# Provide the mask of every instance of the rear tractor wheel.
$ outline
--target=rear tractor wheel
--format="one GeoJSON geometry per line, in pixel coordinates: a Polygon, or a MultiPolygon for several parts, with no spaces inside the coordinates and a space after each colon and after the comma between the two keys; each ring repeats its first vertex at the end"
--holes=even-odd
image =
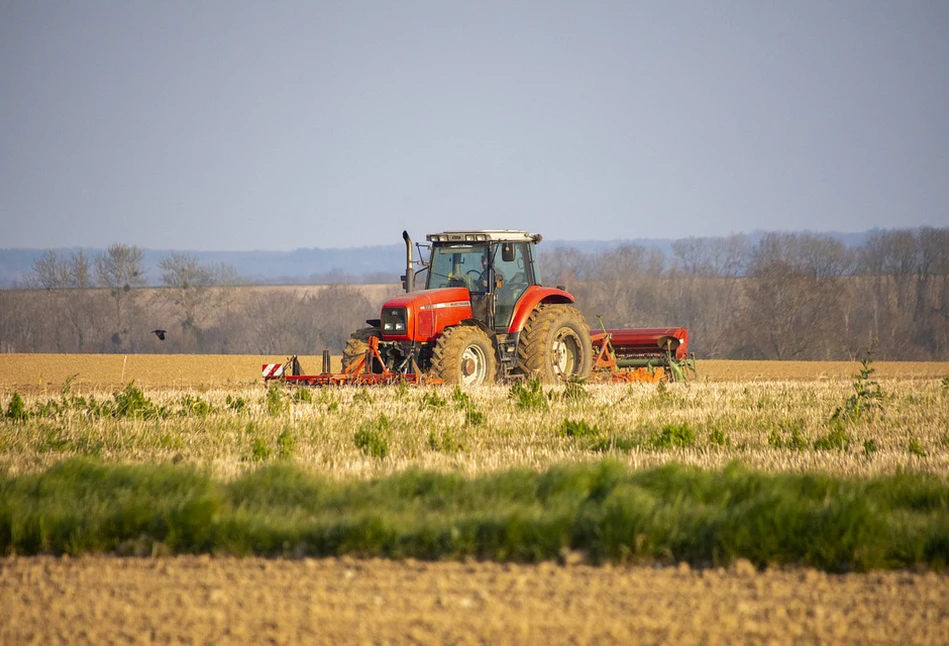
{"type": "Polygon", "coordinates": [[[466,386],[474,386],[495,383],[497,374],[497,366],[496,353],[493,342],[482,329],[472,326],[460,326],[446,329],[436,342],[433,351],[431,373],[434,377],[443,379],[446,384],[458,384],[466,386]]]}
{"type": "Polygon", "coordinates": [[[588,326],[578,311],[569,305],[556,304],[552,305],[540,305],[530,316],[521,334],[518,346],[518,364],[521,371],[527,375],[536,377],[546,383],[589,377],[592,369],[593,349],[588,326]]]}
{"type": "MultiPolygon", "coordinates": [[[[343,351],[342,358],[342,368],[344,370],[354,362],[363,358],[366,354],[369,348],[368,341],[370,337],[375,337],[379,338],[381,334],[378,328],[368,327],[359,330],[353,333],[347,343],[343,351]]],[[[384,372],[384,368],[378,360],[373,360],[372,368],[370,372],[375,373],[380,373],[384,372]]]]}

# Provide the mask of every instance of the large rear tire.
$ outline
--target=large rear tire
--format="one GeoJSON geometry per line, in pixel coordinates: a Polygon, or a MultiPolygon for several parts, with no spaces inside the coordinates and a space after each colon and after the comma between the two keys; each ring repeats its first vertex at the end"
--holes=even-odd
{"type": "Polygon", "coordinates": [[[569,305],[556,304],[552,305],[539,305],[529,318],[520,336],[518,347],[518,364],[521,372],[529,376],[538,378],[541,382],[550,383],[578,378],[588,378],[592,370],[593,350],[588,326],[578,311],[569,305]]]}
{"type": "MultiPolygon", "coordinates": [[[[359,330],[353,333],[347,343],[343,351],[342,360],[343,371],[354,362],[363,358],[369,348],[368,341],[370,337],[381,337],[381,333],[378,328],[372,327],[368,327],[359,330]]],[[[384,368],[378,360],[374,360],[371,373],[380,373],[384,372],[384,368]]]]}
{"type": "Polygon", "coordinates": [[[465,386],[473,386],[495,383],[497,376],[497,367],[496,352],[493,342],[483,330],[474,326],[459,326],[446,329],[436,342],[433,352],[431,372],[432,376],[443,379],[446,384],[457,384],[465,386]]]}

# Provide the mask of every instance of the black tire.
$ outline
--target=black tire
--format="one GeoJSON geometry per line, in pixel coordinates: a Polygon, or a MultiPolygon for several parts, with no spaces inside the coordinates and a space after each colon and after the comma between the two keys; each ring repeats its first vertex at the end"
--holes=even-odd
{"type": "Polygon", "coordinates": [[[573,306],[557,304],[553,305],[539,305],[529,318],[520,336],[518,347],[518,364],[520,371],[529,376],[538,378],[542,383],[552,383],[577,378],[588,378],[592,370],[593,350],[588,326],[579,312],[573,306]]]}
{"type": "MultiPolygon", "coordinates": [[[[342,360],[343,371],[354,362],[364,357],[366,352],[369,348],[368,341],[370,337],[381,337],[381,333],[378,328],[372,327],[368,327],[359,330],[353,333],[347,343],[343,351],[342,360]]],[[[376,373],[380,373],[384,372],[384,368],[378,360],[374,360],[371,372],[376,373]]]]}
{"type": "Polygon", "coordinates": [[[496,350],[492,341],[482,329],[474,326],[459,326],[447,328],[435,343],[432,359],[431,376],[445,380],[445,384],[457,384],[465,386],[473,386],[495,383],[497,376],[496,350]]]}

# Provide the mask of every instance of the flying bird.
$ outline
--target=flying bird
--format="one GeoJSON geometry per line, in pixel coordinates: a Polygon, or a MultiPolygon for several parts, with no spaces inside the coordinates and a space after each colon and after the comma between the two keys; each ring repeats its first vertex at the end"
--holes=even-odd
{"type": "Polygon", "coordinates": [[[152,331],[157,336],[159,340],[164,341],[165,337],[166,331],[162,329],[157,329],[152,331]]]}

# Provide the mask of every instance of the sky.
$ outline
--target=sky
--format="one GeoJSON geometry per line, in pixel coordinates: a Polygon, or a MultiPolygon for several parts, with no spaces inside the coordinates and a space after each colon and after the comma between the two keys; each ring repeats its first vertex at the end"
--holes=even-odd
{"type": "Polygon", "coordinates": [[[177,250],[281,250],[397,244],[404,228],[420,241],[426,233],[451,229],[522,228],[562,241],[719,236],[757,231],[859,232],[873,229],[949,225],[949,1],[852,0],[621,2],[501,1],[164,1],[160,2],[0,0],[0,248],[104,247],[114,242],[177,250]]]}

